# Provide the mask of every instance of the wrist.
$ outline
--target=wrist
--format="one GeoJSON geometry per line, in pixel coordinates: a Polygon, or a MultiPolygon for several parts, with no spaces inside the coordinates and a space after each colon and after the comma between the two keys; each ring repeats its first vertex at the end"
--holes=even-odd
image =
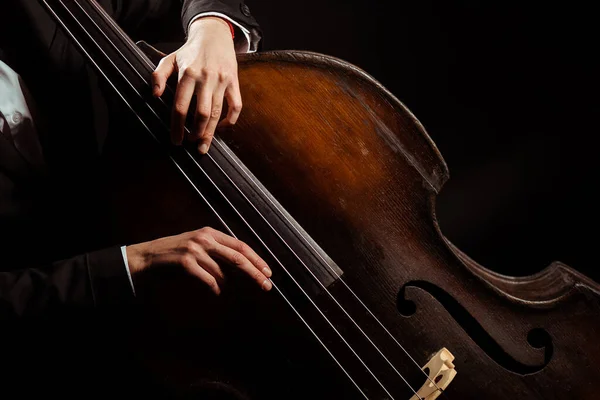
{"type": "Polygon", "coordinates": [[[220,26],[224,28],[226,27],[229,32],[233,41],[235,37],[235,30],[232,23],[226,19],[216,16],[206,16],[195,19],[190,25],[188,37],[192,36],[196,33],[198,29],[202,29],[208,26],[220,26]]]}
{"type": "Polygon", "coordinates": [[[142,244],[136,244],[132,245],[126,246],[126,252],[128,263],[129,270],[132,276],[136,275],[145,269],[149,263],[148,263],[147,259],[147,255],[142,244]]]}

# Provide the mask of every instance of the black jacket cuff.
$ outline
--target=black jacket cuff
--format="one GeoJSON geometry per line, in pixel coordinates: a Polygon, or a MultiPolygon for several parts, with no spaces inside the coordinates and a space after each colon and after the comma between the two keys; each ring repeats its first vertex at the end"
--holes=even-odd
{"type": "Polygon", "coordinates": [[[116,246],[105,249],[88,253],[86,259],[91,284],[93,299],[95,306],[103,306],[120,305],[133,302],[135,297],[128,276],[120,247],[116,246]]]}
{"type": "Polygon", "coordinates": [[[243,1],[229,0],[211,0],[197,1],[185,0],[182,10],[182,20],[183,28],[187,37],[190,21],[197,15],[206,12],[216,12],[221,13],[231,18],[245,27],[250,31],[254,31],[261,36],[259,24],[251,14],[248,8],[243,1]]]}

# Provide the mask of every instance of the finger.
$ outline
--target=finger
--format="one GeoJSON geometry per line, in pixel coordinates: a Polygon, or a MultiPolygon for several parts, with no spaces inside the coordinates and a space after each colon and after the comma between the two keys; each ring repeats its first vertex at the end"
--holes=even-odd
{"type": "Polygon", "coordinates": [[[218,243],[233,249],[242,254],[259,270],[266,276],[270,278],[272,276],[272,272],[265,261],[249,246],[245,243],[235,238],[220,231],[211,228],[207,228],[210,230],[210,234],[214,239],[218,243]]]}
{"type": "Polygon", "coordinates": [[[217,88],[213,94],[212,103],[212,108],[210,113],[210,117],[203,132],[201,137],[201,141],[199,145],[199,150],[201,154],[206,154],[214,137],[214,133],[220,118],[223,104],[223,99],[225,91],[225,87],[223,86],[217,88]]]}
{"type": "Polygon", "coordinates": [[[177,68],[176,61],[174,53],[161,59],[156,69],[153,71],[152,76],[153,94],[155,97],[159,97],[163,94],[166,87],[166,83],[168,79],[171,75],[177,68]]]}
{"type": "Polygon", "coordinates": [[[228,87],[225,93],[225,97],[227,101],[228,109],[228,113],[226,117],[219,123],[218,127],[225,127],[229,126],[234,125],[237,121],[242,109],[242,102],[241,95],[239,87],[239,83],[236,78],[228,87]]]}
{"type": "Polygon", "coordinates": [[[211,290],[217,295],[219,295],[221,291],[216,278],[210,273],[199,265],[197,260],[195,256],[190,254],[184,258],[182,262],[181,262],[184,268],[190,273],[195,276],[208,285],[211,290]]]}
{"type": "Polygon", "coordinates": [[[209,254],[214,257],[217,257],[227,262],[241,270],[254,279],[262,288],[262,289],[267,291],[271,289],[272,285],[270,281],[264,273],[260,270],[243,254],[231,248],[217,242],[212,250],[209,251],[209,254]]]}
{"type": "Polygon", "coordinates": [[[221,269],[215,260],[210,257],[202,248],[200,245],[196,244],[193,247],[193,254],[196,259],[198,265],[203,268],[209,273],[216,279],[219,284],[225,281],[225,277],[221,269]]]}
{"type": "Polygon", "coordinates": [[[190,139],[195,140],[200,140],[203,132],[210,118],[213,98],[214,83],[210,81],[203,83],[197,95],[197,104],[194,121],[194,126],[192,131],[190,134],[190,139]]]}
{"type": "Polygon", "coordinates": [[[262,271],[265,276],[270,278],[272,276],[272,272],[265,261],[249,246],[245,243],[233,237],[213,228],[205,227],[196,231],[193,240],[199,244],[202,249],[211,255],[216,245],[223,245],[240,253],[246,257],[258,270],[262,271]]]}
{"type": "Polygon", "coordinates": [[[195,88],[196,82],[192,77],[184,74],[179,80],[175,95],[171,121],[171,138],[173,143],[178,145],[182,143],[184,135],[184,131],[187,114],[195,88]]]}

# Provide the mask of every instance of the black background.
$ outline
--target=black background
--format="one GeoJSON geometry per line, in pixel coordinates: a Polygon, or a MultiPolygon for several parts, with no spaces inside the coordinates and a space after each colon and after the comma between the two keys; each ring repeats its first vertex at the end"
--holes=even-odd
{"type": "Polygon", "coordinates": [[[424,0],[390,2],[359,0],[305,0],[301,1],[247,0],[247,4],[264,31],[263,50],[308,50],[341,58],[363,69],[386,87],[412,111],[423,124],[448,164],[451,176],[438,197],[437,217],[443,232],[455,244],[478,262],[494,271],[519,276],[537,272],[556,260],[564,262],[600,282],[596,248],[597,148],[595,139],[599,132],[597,122],[597,30],[592,7],[574,3],[424,0]]]}

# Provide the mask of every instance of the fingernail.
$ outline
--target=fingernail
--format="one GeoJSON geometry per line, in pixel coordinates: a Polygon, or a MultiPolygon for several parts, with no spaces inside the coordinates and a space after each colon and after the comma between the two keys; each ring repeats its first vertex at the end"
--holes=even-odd
{"type": "Polygon", "coordinates": [[[200,153],[205,154],[207,153],[208,149],[208,145],[206,144],[202,144],[199,149],[200,153]]]}
{"type": "Polygon", "coordinates": [[[270,281],[265,279],[262,285],[262,289],[266,291],[269,291],[272,287],[272,285],[270,281]]]}
{"type": "Polygon", "coordinates": [[[265,276],[270,277],[271,277],[272,273],[270,269],[268,267],[264,267],[262,271],[265,276]]]}

